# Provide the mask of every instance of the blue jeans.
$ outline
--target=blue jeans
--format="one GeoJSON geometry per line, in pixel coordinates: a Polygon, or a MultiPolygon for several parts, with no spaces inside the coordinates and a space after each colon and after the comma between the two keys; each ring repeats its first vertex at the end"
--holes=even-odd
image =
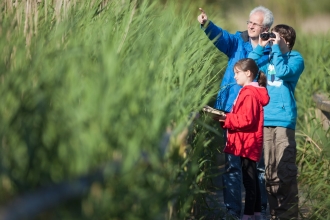
{"type": "MultiPolygon", "coordinates": [[[[226,206],[228,212],[237,216],[241,216],[242,204],[242,196],[241,191],[242,191],[241,187],[242,183],[241,161],[240,157],[230,154],[225,153],[225,171],[222,175],[224,201],[224,205],[226,206]]],[[[261,200],[261,210],[266,212],[267,206],[267,196],[265,184],[265,169],[264,158],[263,154],[261,160],[257,164],[257,168],[259,184],[260,188],[261,200]]],[[[225,129],[224,134],[224,140],[226,141],[227,132],[225,129]]]]}
{"type": "Polygon", "coordinates": [[[230,214],[233,214],[239,217],[241,216],[242,203],[241,186],[242,181],[241,166],[241,161],[239,156],[231,155],[233,154],[227,154],[226,152],[225,157],[225,171],[222,175],[223,188],[224,204],[226,206],[227,210],[230,214]]]}

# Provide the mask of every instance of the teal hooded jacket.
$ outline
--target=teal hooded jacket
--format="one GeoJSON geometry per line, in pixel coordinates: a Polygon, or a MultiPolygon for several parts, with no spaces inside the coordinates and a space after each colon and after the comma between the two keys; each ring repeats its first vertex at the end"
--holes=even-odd
{"type": "MultiPolygon", "coordinates": [[[[295,129],[297,116],[297,107],[294,95],[295,89],[300,76],[304,69],[304,60],[299,52],[292,50],[290,52],[283,54],[277,44],[272,45],[272,51],[268,60],[261,62],[257,62],[260,69],[262,71],[267,75],[267,88],[270,100],[268,105],[264,107],[264,126],[270,126],[283,127],[291,129],[295,129]]],[[[248,57],[257,61],[264,55],[264,49],[262,46],[258,45],[253,51],[249,53],[248,57]]]]}

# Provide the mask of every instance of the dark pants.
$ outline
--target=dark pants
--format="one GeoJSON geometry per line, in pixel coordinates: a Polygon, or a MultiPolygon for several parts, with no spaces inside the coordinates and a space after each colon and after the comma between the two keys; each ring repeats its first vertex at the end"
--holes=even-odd
{"type": "Polygon", "coordinates": [[[258,176],[256,165],[256,162],[247,158],[241,157],[242,174],[243,178],[243,184],[245,188],[246,195],[245,196],[245,200],[244,215],[254,215],[254,212],[261,212],[261,198],[259,185],[258,176]]]}
{"type": "Polygon", "coordinates": [[[296,153],[295,131],[291,129],[280,127],[264,127],[264,151],[265,165],[266,189],[268,193],[268,200],[270,208],[270,214],[281,219],[298,219],[298,193],[297,178],[296,153]]]}
{"type": "Polygon", "coordinates": [[[256,163],[257,167],[257,172],[259,183],[260,192],[261,196],[261,212],[265,214],[266,214],[267,207],[268,201],[266,188],[265,179],[265,168],[264,157],[264,153],[262,150],[262,156],[259,162],[256,163]]]}
{"type": "MultiPolygon", "coordinates": [[[[242,170],[241,157],[230,154],[225,153],[225,172],[222,176],[223,187],[224,203],[229,214],[232,214],[236,216],[241,216],[242,198],[241,190],[242,174],[242,170]]],[[[263,212],[266,212],[267,206],[267,193],[265,187],[265,178],[264,174],[265,170],[265,166],[264,161],[262,156],[261,160],[257,164],[257,171],[261,197],[262,201],[261,208],[263,212]]],[[[224,130],[224,140],[226,143],[227,135],[226,130],[224,130]]]]}

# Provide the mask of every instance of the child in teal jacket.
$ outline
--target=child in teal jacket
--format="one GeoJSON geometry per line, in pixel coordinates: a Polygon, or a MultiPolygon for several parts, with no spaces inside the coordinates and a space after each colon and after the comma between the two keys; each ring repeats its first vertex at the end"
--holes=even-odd
{"type": "Polygon", "coordinates": [[[264,150],[266,186],[268,193],[268,200],[272,219],[298,219],[298,196],[297,179],[296,152],[295,131],[297,115],[297,108],[294,93],[298,80],[304,69],[304,60],[299,52],[292,50],[295,42],[296,36],[295,30],[290,26],[281,24],[275,26],[272,30],[276,37],[267,39],[259,38],[259,45],[247,56],[257,61],[262,57],[265,46],[270,44],[272,51],[267,61],[257,62],[260,68],[267,76],[267,87],[270,98],[269,104],[264,107],[264,150]]]}
{"type": "MultiPolygon", "coordinates": [[[[265,108],[265,113],[264,126],[277,126],[286,127],[294,130],[296,125],[297,111],[296,102],[295,103],[294,92],[295,88],[300,76],[304,69],[304,60],[299,52],[292,50],[293,45],[289,45],[289,42],[283,42],[284,49],[279,48],[283,45],[274,42],[272,46],[272,51],[269,57],[269,60],[265,60],[261,63],[258,63],[261,70],[267,74],[268,81],[267,88],[270,95],[271,101],[265,108]]],[[[258,61],[264,54],[265,47],[259,44],[249,55],[248,57],[258,61]]],[[[272,29],[274,30],[281,25],[278,25],[272,29]]],[[[260,43],[270,42],[271,39],[260,43]]],[[[285,38],[278,37],[281,39],[285,41],[285,38]]]]}

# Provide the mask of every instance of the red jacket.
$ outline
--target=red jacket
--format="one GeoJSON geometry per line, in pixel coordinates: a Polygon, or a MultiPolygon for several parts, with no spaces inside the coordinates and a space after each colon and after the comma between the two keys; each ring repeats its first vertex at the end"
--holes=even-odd
{"type": "Polygon", "coordinates": [[[267,105],[270,99],[266,87],[259,87],[257,82],[254,82],[245,86],[241,89],[235,101],[231,112],[227,114],[223,127],[227,129],[227,140],[224,152],[248,158],[254,161],[259,161],[262,153],[263,139],[263,131],[264,113],[263,106],[267,105]]]}

